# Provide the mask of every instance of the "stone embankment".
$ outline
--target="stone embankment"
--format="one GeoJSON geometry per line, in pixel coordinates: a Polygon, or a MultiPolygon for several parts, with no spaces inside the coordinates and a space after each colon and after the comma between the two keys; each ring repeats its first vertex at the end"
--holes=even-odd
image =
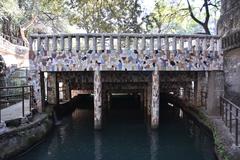
{"type": "Polygon", "coordinates": [[[10,121],[6,122],[6,124],[2,123],[2,127],[0,130],[0,149],[1,147],[0,156],[0,160],[7,159],[9,159],[18,155],[22,153],[34,145],[35,145],[41,141],[46,135],[50,130],[52,127],[52,120],[50,120],[47,114],[37,114],[31,118],[27,118],[17,119],[10,121]]]}

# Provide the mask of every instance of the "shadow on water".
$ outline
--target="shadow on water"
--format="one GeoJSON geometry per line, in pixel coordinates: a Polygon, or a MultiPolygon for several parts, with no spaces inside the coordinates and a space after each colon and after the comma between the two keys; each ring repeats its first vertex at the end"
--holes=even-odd
{"type": "Polygon", "coordinates": [[[19,159],[20,160],[73,160],[77,159],[96,160],[163,160],[216,160],[213,149],[213,141],[206,131],[197,125],[194,121],[190,119],[177,107],[170,104],[166,96],[161,95],[160,112],[160,123],[158,130],[151,130],[149,126],[149,122],[145,119],[143,110],[137,102],[136,97],[128,96],[116,96],[111,99],[111,106],[106,116],[104,128],[100,131],[93,131],[93,107],[86,107],[83,109],[76,108],[70,115],[64,118],[62,125],[56,127],[50,136],[40,145],[35,148],[19,159]]]}

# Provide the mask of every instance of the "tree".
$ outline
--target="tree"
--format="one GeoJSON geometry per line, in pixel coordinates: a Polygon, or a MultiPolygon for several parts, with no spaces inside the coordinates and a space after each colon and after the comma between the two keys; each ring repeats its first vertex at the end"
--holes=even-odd
{"type": "Polygon", "coordinates": [[[177,1],[179,2],[174,1],[162,0],[157,0],[155,4],[154,10],[152,12],[145,16],[143,18],[144,24],[145,22],[146,31],[150,31],[157,30],[158,33],[167,33],[174,32],[178,29],[176,28],[181,28],[180,26],[183,20],[187,17],[187,13],[186,10],[182,9],[183,8],[182,1],[177,1]]]}
{"type": "Polygon", "coordinates": [[[89,33],[104,32],[141,32],[141,23],[138,22],[138,18],[139,18],[142,12],[141,7],[139,0],[114,0],[116,1],[108,0],[73,0],[67,4],[70,6],[69,19],[72,24],[77,24],[78,27],[84,30],[89,33]]]}
{"type": "Polygon", "coordinates": [[[194,9],[191,4],[189,0],[187,0],[188,8],[191,18],[198,24],[202,26],[205,32],[205,33],[210,35],[211,33],[209,27],[210,13],[210,7],[213,7],[219,10],[220,2],[220,0],[203,0],[203,4],[201,8],[200,9],[200,13],[201,13],[203,9],[205,12],[205,16],[204,20],[200,20],[200,18],[197,18],[194,13],[194,9]]]}
{"type": "MultiPolygon", "coordinates": [[[[40,32],[44,32],[48,29],[45,29],[49,27],[55,30],[56,31],[60,26],[64,26],[64,22],[60,22],[60,18],[64,18],[64,9],[63,7],[65,3],[65,1],[59,0],[40,0],[42,1],[34,0],[5,0],[4,2],[0,2],[0,17],[1,15],[0,21],[2,32],[7,35],[22,38],[25,43],[28,43],[27,37],[26,35],[28,32],[30,30],[34,32],[39,32],[39,28],[40,24],[41,26],[40,32]]],[[[61,31],[63,27],[60,29],[61,31]]]]}

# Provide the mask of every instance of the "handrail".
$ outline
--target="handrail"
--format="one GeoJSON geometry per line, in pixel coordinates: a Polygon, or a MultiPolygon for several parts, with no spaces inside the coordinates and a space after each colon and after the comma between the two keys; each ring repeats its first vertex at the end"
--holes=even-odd
{"type": "Polygon", "coordinates": [[[229,103],[230,104],[237,108],[239,111],[240,109],[240,107],[235,104],[226,98],[224,97],[220,97],[229,103]]]}
{"type": "MultiPolygon", "coordinates": [[[[22,107],[21,111],[22,117],[25,117],[26,115],[25,108],[25,104],[24,99],[25,101],[26,96],[29,96],[29,108],[30,114],[32,109],[33,103],[33,86],[29,85],[25,85],[21,86],[12,86],[4,87],[0,87],[0,90],[17,89],[22,89],[20,90],[21,94],[9,95],[5,95],[4,97],[4,95],[0,97],[2,101],[1,102],[0,104],[4,104],[8,105],[4,107],[2,105],[0,108],[0,123],[2,119],[2,115],[1,110],[6,108],[10,107],[8,103],[9,102],[11,102],[11,98],[9,101],[9,97],[17,97],[21,96],[21,99],[19,99],[19,101],[14,101],[17,102],[21,101],[20,102],[22,103],[21,109],[22,107]],[[28,90],[25,90],[25,88],[29,88],[29,92],[28,90]],[[4,100],[7,100],[5,103],[4,100]]],[[[17,90],[18,92],[20,91],[18,90],[17,90]]]]}
{"type": "Polygon", "coordinates": [[[0,87],[0,90],[5,89],[18,88],[20,88],[25,87],[23,88],[29,87],[33,87],[30,85],[25,85],[21,86],[12,86],[0,87]]]}
{"type": "Polygon", "coordinates": [[[64,37],[66,38],[70,36],[71,37],[78,37],[76,36],[83,37],[87,36],[90,37],[96,37],[101,38],[102,36],[109,37],[120,37],[118,36],[125,37],[136,37],[140,38],[144,37],[149,38],[153,37],[155,38],[159,37],[163,38],[167,37],[171,37],[182,38],[180,37],[187,38],[191,37],[194,38],[219,38],[221,37],[217,35],[213,35],[197,34],[151,34],[133,33],[63,33],[61,34],[31,34],[30,37],[34,38],[34,39],[38,37],[42,38],[46,37],[53,38],[51,37],[56,37],[61,38],[59,37],[64,37]]]}
{"type": "Polygon", "coordinates": [[[235,133],[233,134],[235,137],[235,145],[239,147],[240,147],[239,142],[239,123],[240,119],[239,115],[240,111],[240,107],[235,104],[226,98],[222,96],[220,98],[220,114],[222,118],[222,119],[227,127],[229,127],[230,132],[233,133],[233,129],[235,129],[235,133]],[[235,123],[232,122],[236,121],[235,122],[235,123]]]}

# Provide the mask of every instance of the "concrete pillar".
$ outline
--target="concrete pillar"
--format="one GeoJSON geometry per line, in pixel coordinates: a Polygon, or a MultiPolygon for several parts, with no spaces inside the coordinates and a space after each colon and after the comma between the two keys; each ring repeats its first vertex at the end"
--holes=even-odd
{"type": "Polygon", "coordinates": [[[144,91],[141,91],[140,94],[140,105],[142,110],[144,110],[144,91]]]}
{"type": "Polygon", "coordinates": [[[151,127],[154,129],[158,128],[159,122],[159,73],[157,67],[156,67],[152,74],[152,95],[151,112],[151,127]]]}
{"type": "Polygon", "coordinates": [[[60,102],[59,91],[59,83],[57,74],[56,72],[56,77],[55,81],[56,87],[56,103],[58,106],[60,102]]]}
{"type": "Polygon", "coordinates": [[[45,107],[45,87],[44,76],[44,72],[40,72],[40,84],[41,88],[40,86],[41,90],[41,105],[42,103],[41,108],[39,108],[40,113],[41,112],[44,111],[45,107]]]}
{"type": "Polygon", "coordinates": [[[207,97],[207,113],[210,115],[218,115],[220,112],[220,108],[219,110],[220,104],[219,105],[220,100],[220,96],[222,96],[224,91],[223,89],[224,85],[224,79],[223,72],[214,71],[210,71],[208,74],[208,80],[207,97]]]}
{"type": "Polygon", "coordinates": [[[48,103],[53,104],[57,104],[57,94],[56,90],[57,92],[57,87],[58,85],[56,83],[56,73],[48,73],[48,84],[47,82],[48,88],[47,86],[48,90],[47,95],[47,99],[48,103]]]}
{"type": "Polygon", "coordinates": [[[206,80],[206,76],[205,72],[196,72],[196,78],[194,83],[195,103],[196,106],[199,107],[201,106],[201,99],[202,97],[201,92],[202,92],[204,88],[208,88],[205,86],[207,84],[206,80]]]}
{"type": "Polygon", "coordinates": [[[151,106],[152,100],[151,102],[152,96],[152,83],[148,83],[147,90],[147,114],[150,118],[151,114],[151,106]]]}
{"type": "Polygon", "coordinates": [[[96,71],[94,73],[94,128],[97,129],[101,129],[102,121],[101,123],[102,119],[102,92],[101,75],[99,70],[99,66],[96,71]]]}
{"type": "Polygon", "coordinates": [[[108,111],[111,107],[111,92],[108,92],[107,95],[107,103],[108,111]]]}
{"type": "Polygon", "coordinates": [[[144,107],[146,112],[144,113],[147,113],[147,86],[145,86],[144,89],[144,107]]]}
{"type": "Polygon", "coordinates": [[[199,103],[201,99],[201,81],[200,83],[201,79],[201,74],[198,72],[196,72],[196,74],[194,82],[194,104],[197,108],[199,105],[199,103]]]}

